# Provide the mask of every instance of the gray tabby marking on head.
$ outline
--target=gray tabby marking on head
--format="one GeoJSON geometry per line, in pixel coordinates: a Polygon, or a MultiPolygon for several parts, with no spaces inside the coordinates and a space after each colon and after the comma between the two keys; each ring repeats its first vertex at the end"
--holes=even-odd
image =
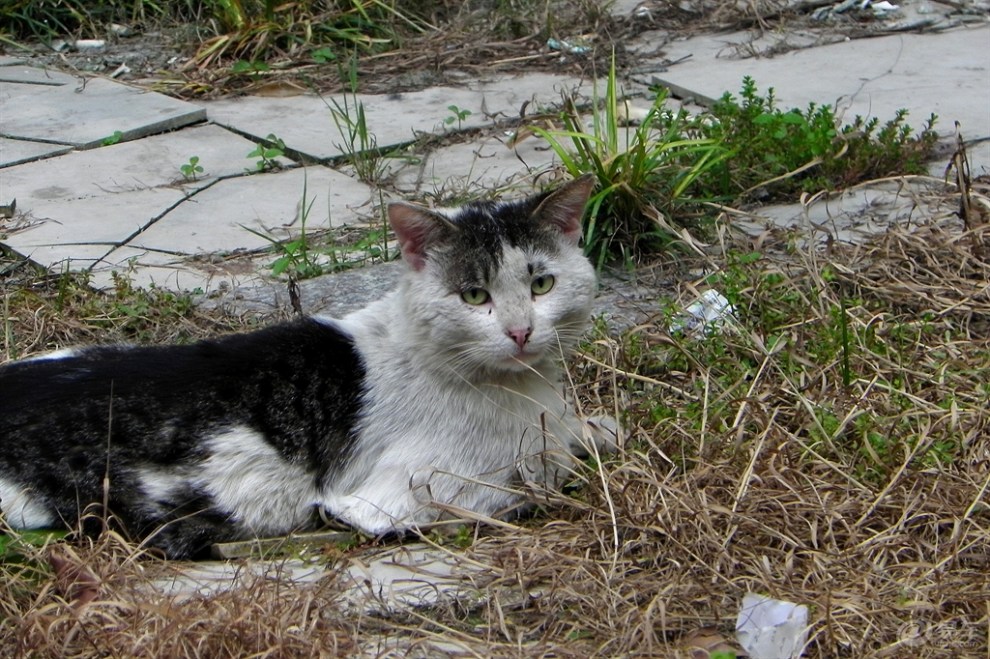
{"type": "Polygon", "coordinates": [[[576,417],[561,388],[561,357],[577,343],[588,322],[596,276],[578,246],[583,209],[593,185],[589,178],[580,178],[552,192],[523,200],[477,203],[443,213],[404,203],[391,204],[388,213],[409,269],[395,292],[342,319],[312,318],[183,346],[80,348],[0,366],[0,507],[8,525],[23,528],[79,523],[84,512],[112,513],[133,535],[175,557],[196,555],[216,541],[287,532],[312,526],[321,510],[371,534],[409,529],[466,509],[485,515],[502,515],[525,500],[524,482],[553,486],[564,478],[590,427],[576,417]]]}

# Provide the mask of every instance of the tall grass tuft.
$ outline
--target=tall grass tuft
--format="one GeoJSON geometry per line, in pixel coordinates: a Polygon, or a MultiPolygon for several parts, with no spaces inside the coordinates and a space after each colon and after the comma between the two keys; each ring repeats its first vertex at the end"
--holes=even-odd
{"type": "Polygon", "coordinates": [[[664,249],[680,237],[685,226],[674,219],[685,194],[696,180],[727,157],[729,152],[713,138],[695,137],[687,135],[689,118],[685,111],[673,112],[666,108],[666,94],[659,95],[642,121],[633,129],[622,128],[626,113],[625,100],[620,101],[614,59],[607,80],[604,98],[599,98],[596,87],[589,128],[572,97],[565,97],[560,119],[564,125],[560,131],[533,126],[532,130],[546,140],[572,177],[591,172],[597,177],[598,189],[589,202],[589,214],[584,233],[585,251],[599,267],[616,256],[629,260],[637,255],[664,249]]]}

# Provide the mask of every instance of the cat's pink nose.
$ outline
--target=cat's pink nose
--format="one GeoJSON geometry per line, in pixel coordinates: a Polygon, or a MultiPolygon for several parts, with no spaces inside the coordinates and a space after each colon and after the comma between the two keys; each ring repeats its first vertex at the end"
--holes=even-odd
{"type": "Polygon", "coordinates": [[[531,328],[527,327],[526,328],[508,329],[506,330],[506,334],[513,339],[520,349],[524,348],[530,337],[532,332],[531,328]]]}

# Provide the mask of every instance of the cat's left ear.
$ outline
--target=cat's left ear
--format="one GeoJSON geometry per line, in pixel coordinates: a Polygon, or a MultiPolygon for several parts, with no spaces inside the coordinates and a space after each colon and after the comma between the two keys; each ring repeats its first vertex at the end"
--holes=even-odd
{"type": "Polygon", "coordinates": [[[456,230],[456,226],[446,218],[426,208],[402,202],[395,202],[388,205],[388,213],[389,221],[398,239],[403,259],[415,270],[422,270],[426,263],[428,248],[442,238],[444,231],[451,228],[456,230]]]}
{"type": "Polygon", "coordinates": [[[565,184],[547,196],[532,213],[532,217],[538,221],[547,223],[556,228],[570,241],[577,244],[582,235],[582,219],[586,205],[595,184],[595,177],[591,174],[586,174],[565,184]]]}

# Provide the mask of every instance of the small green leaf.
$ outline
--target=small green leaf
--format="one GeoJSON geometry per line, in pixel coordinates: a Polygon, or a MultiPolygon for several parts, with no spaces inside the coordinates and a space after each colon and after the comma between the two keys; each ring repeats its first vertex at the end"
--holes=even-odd
{"type": "Polygon", "coordinates": [[[271,266],[272,273],[275,275],[281,275],[286,271],[291,263],[291,258],[288,256],[282,256],[274,261],[271,266]]]}
{"type": "Polygon", "coordinates": [[[337,58],[333,50],[328,47],[321,47],[321,48],[314,50],[311,54],[314,61],[321,64],[336,60],[337,58]]]}
{"type": "Polygon", "coordinates": [[[123,136],[122,131],[118,130],[111,135],[105,138],[101,142],[102,146],[109,146],[117,144],[122,140],[123,136]]]}

